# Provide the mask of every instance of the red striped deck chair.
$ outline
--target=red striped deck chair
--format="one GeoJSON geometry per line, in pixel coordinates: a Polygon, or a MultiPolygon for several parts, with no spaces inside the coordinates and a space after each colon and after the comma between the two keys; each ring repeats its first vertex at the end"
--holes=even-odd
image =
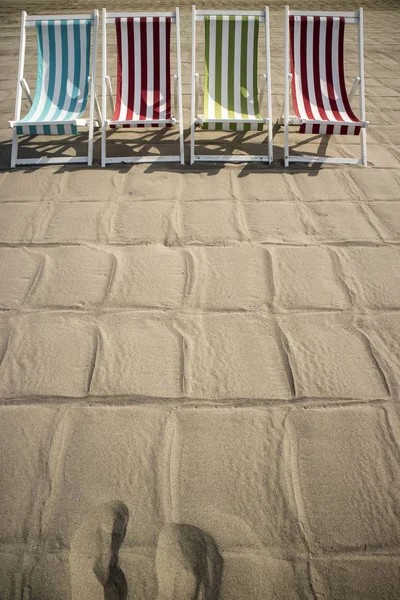
{"type": "Polygon", "coordinates": [[[246,161],[272,162],[271,80],[270,76],[269,15],[267,7],[262,11],[241,11],[197,10],[193,5],[192,12],[192,85],[191,108],[191,135],[190,154],[191,164],[196,161],[242,162],[246,161]],[[195,128],[200,128],[210,131],[262,131],[266,125],[268,132],[268,146],[264,149],[264,143],[260,145],[262,154],[258,155],[240,154],[200,154],[195,152],[195,128]],[[196,22],[204,22],[205,53],[204,58],[204,109],[199,114],[199,76],[196,72],[196,22]],[[264,77],[264,83],[259,96],[257,79],[258,73],[258,41],[260,24],[264,24],[265,32],[266,73],[264,77]],[[260,109],[265,91],[267,91],[267,105],[265,117],[261,115],[260,109]]]}
{"type": "Polygon", "coordinates": [[[366,128],[368,123],[365,119],[364,81],[363,64],[363,14],[362,9],[356,12],[320,12],[290,11],[288,5],[286,9],[285,38],[285,94],[283,112],[281,119],[285,129],[285,167],[294,162],[324,162],[367,165],[366,146],[366,128]],[[361,135],[361,159],[289,154],[289,125],[299,125],[299,133],[322,135],[361,135]],[[358,43],[359,59],[359,72],[348,95],[346,87],[344,64],[344,32],[346,23],[357,24],[359,29],[358,43]],[[359,109],[361,117],[357,117],[352,108],[350,103],[359,84],[359,109]],[[291,87],[291,94],[294,116],[289,116],[289,87],[291,87]]]}
{"type": "Polygon", "coordinates": [[[180,47],[179,8],[175,12],[149,13],[109,13],[103,8],[102,15],[103,46],[102,58],[103,71],[102,76],[102,112],[103,116],[101,165],[104,166],[109,163],[168,162],[179,162],[184,165],[180,47]],[[106,157],[107,126],[112,130],[121,128],[125,130],[148,128],[169,128],[179,125],[179,151],[175,155],[155,154],[140,154],[124,157],[106,157]],[[116,96],[114,100],[110,78],[107,74],[107,24],[113,24],[115,29],[117,52],[117,73],[116,96]],[[171,27],[175,25],[177,73],[174,77],[174,91],[176,116],[172,113],[171,70],[171,27]],[[107,95],[112,113],[111,118],[107,116],[107,95]]]}
{"type": "Polygon", "coordinates": [[[21,36],[17,84],[15,114],[14,120],[9,122],[9,126],[13,128],[11,166],[34,164],[44,164],[83,163],[92,164],[93,146],[94,108],[98,108],[94,85],[95,77],[98,18],[98,10],[91,14],[81,15],[28,15],[22,12],[21,36]],[[88,156],[61,156],[25,158],[18,159],[18,135],[78,135],[78,127],[89,127],[88,156]],[[35,27],[37,40],[37,70],[35,94],[32,98],[28,84],[24,77],[24,68],[26,48],[26,27],[35,27]],[[30,104],[30,111],[21,119],[22,90],[24,90],[30,104]],[[90,88],[89,118],[82,117],[89,97],[90,88]],[[90,65],[91,47],[92,49],[92,60],[90,65]]]}

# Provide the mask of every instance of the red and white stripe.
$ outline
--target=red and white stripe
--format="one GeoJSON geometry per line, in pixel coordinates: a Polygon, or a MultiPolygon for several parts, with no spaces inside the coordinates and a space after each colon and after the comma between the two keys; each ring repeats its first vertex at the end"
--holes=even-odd
{"type": "Polygon", "coordinates": [[[148,126],[157,127],[153,120],[166,120],[174,123],[171,114],[170,38],[171,26],[171,17],[130,17],[128,18],[116,18],[117,53],[118,62],[117,89],[115,111],[110,126],[114,126],[122,121],[132,121],[122,127],[143,127],[148,126]]]}
{"type": "Polygon", "coordinates": [[[290,15],[289,20],[291,47],[292,96],[294,112],[298,118],[311,121],[300,126],[300,133],[327,134],[343,134],[358,135],[360,131],[359,120],[351,109],[345,85],[344,66],[344,31],[345,21],[343,17],[330,17],[298,16],[290,15]],[[323,125],[312,123],[313,120],[333,121],[338,124],[331,124],[323,125]],[[354,123],[354,125],[340,125],[342,121],[354,123]]]}

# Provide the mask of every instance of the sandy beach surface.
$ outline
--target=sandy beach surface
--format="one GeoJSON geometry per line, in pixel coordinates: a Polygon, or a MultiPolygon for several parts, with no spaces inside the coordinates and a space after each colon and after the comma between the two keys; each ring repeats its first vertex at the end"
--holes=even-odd
{"type": "MultiPolygon", "coordinates": [[[[50,166],[9,170],[11,132],[6,121],[13,118],[21,9],[33,13],[84,11],[97,5],[80,1],[0,0],[0,599],[5,600],[217,600],[220,583],[220,600],[394,600],[400,599],[400,149],[400,73],[399,68],[400,4],[396,1],[365,1],[365,54],[368,166],[282,167],[283,132],[275,129],[272,166],[146,165],[100,167],[100,135],[96,133],[94,167],[50,166]]],[[[284,2],[270,2],[273,117],[278,117],[283,96],[284,2]]],[[[327,147],[323,139],[292,135],[306,153],[319,150],[335,156],[359,156],[359,138],[332,136],[327,147]]],[[[191,38],[190,2],[181,5],[184,115],[186,135],[189,127],[191,38]]],[[[85,150],[84,134],[74,144],[54,138],[32,138],[21,145],[21,156],[85,150]]],[[[356,9],[359,4],[341,0],[334,4],[295,2],[295,8],[356,9]]],[[[261,8],[254,2],[212,0],[199,8],[261,8]]],[[[28,41],[26,76],[35,88],[35,45],[33,36],[28,41]]],[[[146,1],[105,1],[107,9],[149,9],[146,1]]],[[[110,153],[117,153],[130,135],[114,133],[110,138],[110,153]]],[[[349,28],[349,78],[356,69],[357,59],[349,28]]],[[[140,133],[138,145],[153,152],[147,134],[140,133]]],[[[171,147],[177,136],[171,131],[161,150],[171,147]]],[[[175,5],[158,2],[150,7],[170,11],[175,5]]],[[[110,35],[111,64],[116,56],[110,35]]]]}

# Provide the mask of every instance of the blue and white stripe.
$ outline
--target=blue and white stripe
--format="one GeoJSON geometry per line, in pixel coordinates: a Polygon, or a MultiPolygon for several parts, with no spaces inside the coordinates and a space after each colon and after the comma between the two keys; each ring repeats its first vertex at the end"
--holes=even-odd
{"type": "Polygon", "coordinates": [[[18,134],[78,134],[76,119],[81,116],[86,106],[88,97],[88,80],[90,64],[90,50],[91,20],[61,20],[37,21],[36,26],[38,46],[38,59],[36,89],[32,106],[28,114],[15,124],[18,134]],[[49,121],[53,124],[40,125],[49,121]]]}

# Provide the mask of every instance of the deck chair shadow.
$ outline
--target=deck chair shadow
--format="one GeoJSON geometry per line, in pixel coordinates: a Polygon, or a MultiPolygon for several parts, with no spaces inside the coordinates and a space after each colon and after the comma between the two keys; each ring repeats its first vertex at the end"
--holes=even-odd
{"type": "Polygon", "coordinates": [[[192,77],[191,102],[190,163],[197,161],[232,162],[254,161],[271,163],[273,158],[272,139],[270,56],[269,33],[269,13],[267,7],[262,11],[240,11],[198,10],[193,5],[192,10],[192,77]],[[199,154],[195,148],[195,129],[222,131],[261,131],[267,126],[269,142],[260,144],[264,154],[257,155],[239,154],[199,154]],[[200,84],[200,77],[196,70],[196,22],[204,22],[205,53],[204,60],[204,103],[203,112],[199,114],[200,84]],[[265,24],[266,72],[263,77],[264,81],[259,97],[257,84],[258,68],[258,36],[260,23],[265,24]],[[260,109],[266,91],[267,105],[265,117],[261,116],[260,109]],[[263,149],[267,144],[267,154],[263,149]]]}
{"type": "Polygon", "coordinates": [[[366,130],[369,123],[365,119],[364,66],[363,53],[363,9],[353,12],[291,11],[287,5],[285,11],[285,66],[284,101],[279,121],[284,127],[284,164],[286,168],[291,163],[318,163],[361,164],[367,167],[366,130]],[[292,124],[299,126],[299,133],[315,135],[360,135],[361,147],[361,158],[332,157],[290,154],[289,145],[289,128],[292,124]],[[348,95],[346,88],[344,64],[344,31],[346,23],[358,25],[358,74],[348,95]],[[359,86],[359,103],[360,119],[356,116],[350,104],[356,91],[359,86]],[[289,115],[289,90],[290,86],[294,115],[289,115]]]}
{"type": "Polygon", "coordinates": [[[184,155],[180,47],[179,8],[172,12],[151,13],[147,12],[121,13],[102,11],[102,111],[104,118],[102,130],[102,149],[101,162],[102,166],[112,163],[179,162],[184,165],[184,155]],[[179,149],[175,155],[153,154],[139,154],[135,156],[115,157],[108,157],[106,152],[107,138],[107,128],[116,129],[171,127],[179,125],[179,149]],[[110,78],[107,73],[107,24],[114,24],[116,33],[118,69],[117,74],[116,99],[114,97],[110,78]],[[175,24],[177,74],[174,78],[175,117],[172,113],[171,72],[171,28],[175,24]],[[107,114],[107,97],[113,117],[109,118],[107,114]]]}
{"type": "Polygon", "coordinates": [[[85,15],[28,15],[24,10],[22,14],[20,47],[14,121],[9,121],[9,126],[13,128],[11,167],[19,165],[42,164],[87,163],[90,167],[93,156],[93,138],[95,101],[99,110],[95,94],[95,77],[98,19],[98,11],[85,15]],[[80,126],[88,127],[88,156],[59,156],[18,159],[18,135],[77,135],[80,126]],[[38,48],[36,87],[34,98],[32,98],[28,84],[24,76],[24,68],[26,48],[26,27],[36,27],[37,44],[38,48]],[[22,91],[24,91],[31,106],[28,114],[21,119],[22,91]],[[82,118],[89,96],[90,87],[89,118],[82,118]],[[91,44],[92,46],[92,60],[90,65],[91,44]]]}

